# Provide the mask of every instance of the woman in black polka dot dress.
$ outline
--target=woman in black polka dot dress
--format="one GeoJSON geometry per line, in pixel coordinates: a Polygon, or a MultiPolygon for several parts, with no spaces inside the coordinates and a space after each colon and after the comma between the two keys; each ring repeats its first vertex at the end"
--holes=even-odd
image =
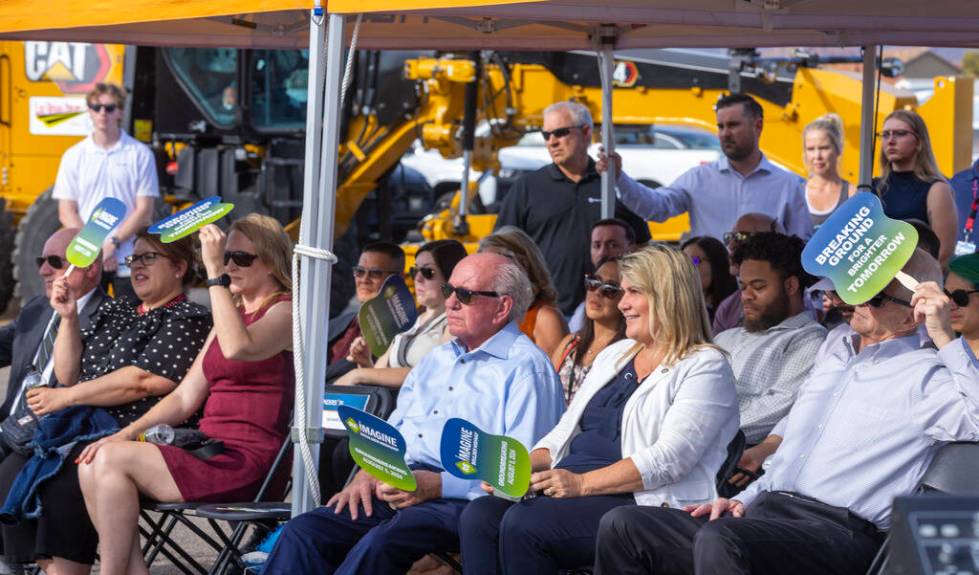
{"type": "MultiPolygon", "coordinates": [[[[168,244],[161,244],[158,236],[138,233],[130,263],[133,288],[140,300],[137,305],[125,300],[107,300],[97,312],[88,331],[80,333],[75,300],[63,278],[52,287],[52,306],[61,318],[54,354],[55,374],[64,387],[41,388],[29,396],[28,405],[39,416],[73,405],[93,405],[105,408],[122,427],[139,418],[182,380],[204,343],[211,326],[211,316],[206,308],[188,301],[184,289],[196,278],[196,249],[190,237],[168,244]]],[[[2,528],[3,555],[9,564],[37,561],[52,573],[85,573],[96,557],[97,535],[86,510],[78,481],[76,458],[85,445],[76,445],[60,472],[41,489],[42,515],[37,520],[25,521],[15,526],[2,528]]],[[[0,463],[0,494],[5,495],[27,458],[14,454],[0,463]]]]}

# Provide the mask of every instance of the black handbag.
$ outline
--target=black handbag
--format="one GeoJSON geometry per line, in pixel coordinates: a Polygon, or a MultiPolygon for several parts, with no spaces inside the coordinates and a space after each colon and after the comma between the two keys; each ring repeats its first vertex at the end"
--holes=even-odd
{"type": "Polygon", "coordinates": [[[33,454],[32,441],[39,422],[37,417],[26,404],[26,394],[19,404],[18,408],[0,423],[0,435],[7,452],[11,451],[25,456],[33,454]]]}

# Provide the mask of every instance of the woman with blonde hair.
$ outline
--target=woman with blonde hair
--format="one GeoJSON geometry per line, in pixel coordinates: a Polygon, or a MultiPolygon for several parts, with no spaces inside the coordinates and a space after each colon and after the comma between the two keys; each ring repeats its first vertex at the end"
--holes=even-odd
{"type": "Polygon", "coordinates": [[[495,497],[476,498],[462,513],[460,534],[462,555],[466,558],[466,573],[523,573],[542,575],[592,564],[600,517],[615,507],[637,504],[678,508],[711,501],[716,497],[715,477],[726,456],[726,447],[738,431],[739,419],[733,372],[723,352],[710,343],[710,326],[697,271],[688,257],[677,249],[656,243],[621,259],[623,295],[618,305],[626,319],[626,338],[602,350],[558,425],[533,448],[531,486],[537,497],[514,503],[495,497]]]}
{"type": "Polygon", "coordinates": [[[137,529],[140,494],[159,502],[202,501],[248,501],[256,494],[286,436],[293,399],[294,374],[291,350],[290,260],[292,243],[276,220],[255,213],[233,223],[227,236],[216,226],[207,226],[200,231],[203,258],[215,325],[196,360],[176,389],[140,418],[122,428],[119,432],[88,446],[79,456],[79,475],[86,506],[99,535],[101,572],[107,575],[148,573],[140,549],[137,529]],[[225,444],[222,452],[203,460],[178,447],[135,441],[137,437],[155,424],[179,425],[204,406],[199,431],[225,444]]]}
{"type": "Polygon", "coordinates": [[[839,206],[855,193],[856,189],[839,175],[839,162],[843,149],[843,141],[844,133],[842,119],[836,114],[830,113],[815,119],[806,126],[803,132],[803,142],[804,146],[803,159],[809,174],[809,178],[806,183],[806,201],[815,228],[819,227],[839,206]]]}
{"type": "Polygon", "coordinates": [[[900,109],[889,114],[885,120],[882,131],[878,135],[882,144],[879,160],[882,177],[873,180],[874,190],[881,199],[885,214],[889,217],[902,220],[917,219],[928,223],[940,240],[939,260],[944,267],[953,254],[956,242],[958,217],[951,188],[939,170],[931,146],[927,127],[922,117],[913,111],[900,109]]]}
{"type": "Polygon", "coordinates": [[[567,323],[561,311],[556,304],[557,294],[542,254],[531,237],[522,230],[514,226],[503,226],[490,235],[481,240],[478,251],[497,253],[513,260],[522,267],[530,279],[534,293],[534,299],[520,325],[521,331],[546,353],[552,355],[568,333],[567,323]]]}

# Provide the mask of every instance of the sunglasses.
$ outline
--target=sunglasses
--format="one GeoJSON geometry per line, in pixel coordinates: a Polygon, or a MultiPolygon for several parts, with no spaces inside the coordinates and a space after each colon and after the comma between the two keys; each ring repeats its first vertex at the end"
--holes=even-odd
{"type": "Polygon", "coordinates": [[[889,301],[908,307],[912,307],[910,302],[891,296],[881,292],[866,302],[864,303],[875,308],[879,308],[883,306],[885,302],[889,301]]]}
{"type": "Polygon", "coordinates": [[[945,290],[945,294],[959,307],[968,307],[970,304],[970,294],[979,293],[979,290],[968,290],[959,289],[951,291],[945,290]]]}
{"type": "Polygon", "coordinates": [[[89,109],[97,113],[101,112],[103,110],[107,113],[111,114],[119,107],[115,104],[107,104],[93,103],[89,103],[88,106],[89,109]]]}
{"type": "Polygon", "coordinates": [[[545,130],[541,130],[541,133],[545,142],[549,140],[553,136],[557,138],[563,138],[567,136],[575,129],[579,129],[584,126],[570,126],[560,128],[550,131],[545,130]]]}
{"type": "Polygon", "coordinates": [[[896,139],[900,139],[905,137],[909,135],[913,135],[917,137],[917,135],[914,131],[899,129],[897,130],[885,130],[877,133],[878,138],[882,140],[896,139]]]}
{"type": "Polygon", "coordinates": [[[432,280],[436,274],[436,270],[434,268],[426,267],[418,267],[412,266],[409,271],[409,276],[414,277],[420,273],[424,279],[428,280],[432,280]]]}
{"type": "Polygon", "coordinates": [[[725,244],[737,243],[745,241],[752,236],[752,232],[725,232],[722,237],[725,244]]]}
{"type": "Polygon", "coordinates": [[[448,299],[454,292],[458,300],[464,305],[468,305],[472,302],[473,296],[477,295],[496,298],[501,297],[501,294],[495,291],[477,291],[459,287],[455,287],[448,283],[442,283],[441,290],[444,298],[448,299]]]}
{"type": "Polygon", "coordinates": [[[620,286],[612,282],[606,282],[595,276],[591,275],[585,275],[584,284],[587,291],[592,292],[598,291],[598,294],[608,299],[613,299],[620,296],[625,291],[620,286]]]}
{"type": "Polygon", "coordinates": [[[135,254],[128,256],[124,260],[127,266],[132,267],[136,264],[147,267],[151,266],[161,257],[166,257],[166,255],[162,253],[151,251],[140,254],[135,254]]]}
{"type": "Polygon", "coordinates": [[[258,256],[254,254],[252,254],[242,251],[227,251],[223,257],[224,265],[227,266],[230,261],[234,262],[237,267],[250,267],[258,256]]]}
{"type": "Polygon", "coordinates": [[[57,255],[50,255],[46,256],[40,256],[35,259],[38,268],[42,267],[46,261],[50,267],[60,270],[67,264],[67,260],[57,255]]]}
{"type": "Polygon", "coordinates": [[[358,265],[352,267],[354,277],[358,279],[362,279],[366,276],[371,280],[379,280],[385,277],[385,276],[398,273],[398,271],[392,271],[375,268],[368,268],[358,265]]]}

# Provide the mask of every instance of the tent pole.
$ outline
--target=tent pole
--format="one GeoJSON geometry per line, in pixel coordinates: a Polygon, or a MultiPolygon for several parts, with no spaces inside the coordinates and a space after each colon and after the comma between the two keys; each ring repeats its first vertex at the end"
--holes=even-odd
{"type": "MultiPolygon", "coordinates": [[[[301,245],[328,250],[332,249],[334,201],[335,197],[337,133],[339,111],[338,95],[342,68],[343,20],[341,16],[329,15],[329,42],[324,42],[326,23],[321,11],[313,10],[310,24],[310,49],[304,173],[304,202],[300,241],[301,245]],[[323,170],[322,158],[330,154],[332,159],[323,170]],[[324,83],[332,97],[325,100],[324,83]],[[322,139],[324,124],[327,133],[322,139]]],[[[326,363],[327,321],[310,319],[305,322],[303,358],[306,429],[294,429],[293,441],[298,441],[298,433],[309,438],[313,461],[319,462],[319,443],[321,436],[322,400],[326,363]]],[[[294,286],[300,300],[301,318],[328,318],[332,267],[326,260],[302,256],[300,286],[294,286]]],[[[293,459],[292,516],[312,510],[317,503],[311,494],[303,459],[297,452],[293,459]]]]}
{"type": "MultiPolygon", "coordinates": [[[[612,154],[615,150],[613,116],[613,93],[614,54],[611,44],[603,43],[598,53],[602,91],[602,107],[601,140],[606,154],[612,154]]],[[[601,186],[602,194],[601,215],[602,219],[614,217],[615,213],[616,198],[615,183],[617,176],[613,162],[609,162],[608,169],[601,174],[601,186]]]]}
{"type": "Polygon", "coordinates": [[[878,62],[876,46],[872,45],[863,46],[863,73],[860,136],[860,162],[858,186],[862,189],[870,187],[873,174],[874,151],[873,147],[876,118],[874,118],[877,71],[878,62]]]}

